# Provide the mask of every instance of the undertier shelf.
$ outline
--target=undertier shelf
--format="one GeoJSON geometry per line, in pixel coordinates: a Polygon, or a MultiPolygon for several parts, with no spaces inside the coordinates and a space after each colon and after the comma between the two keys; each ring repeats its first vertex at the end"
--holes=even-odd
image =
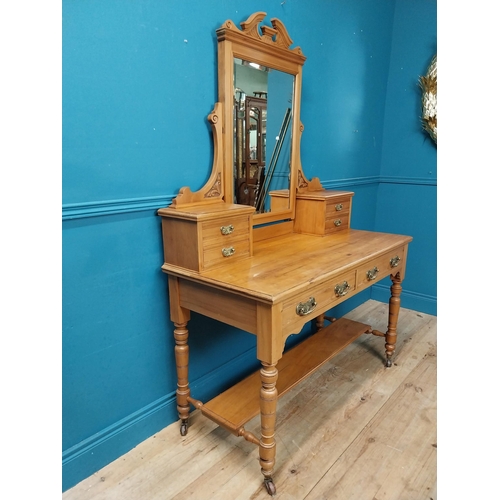
{"type": "MultiPolygon", "coordinates": [[[[370,330],[371,326],[344,318],[340,318],[317,332],[306,340],[285,353],[278,363],[277,367],[278,371],[277,389],[279,398],[310,375],[343,349],[364,333],[370,330]]],[[[200,407],[201,412],[206,416],[236,434],[244,424],[260,413],[260,390],[261,386],[260,369],[254,373],[200,407]]]]}

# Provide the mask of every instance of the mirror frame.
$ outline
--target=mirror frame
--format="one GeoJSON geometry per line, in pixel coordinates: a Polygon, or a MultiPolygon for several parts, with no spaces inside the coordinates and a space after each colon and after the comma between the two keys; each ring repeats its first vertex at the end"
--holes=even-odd
{"type": "MultiPolygon", "coordinates": [[[[300,138],[301,134],[300,111],[302,79],[302,68],[306,59],[299,46],[290,50],[292,41],[283,23],[275,18],[270,20],[272,27],[263,25],[259,32],[259,25],[266,16],[266,12],[256,12],[241,24],[241,30],[229,19],[216,31],[218,43],[218,83],[219,101],[222,105],[224,130],[223,141],[223,154],[224,162],[223,187],[226,202],[233,203],[234,198],[233,147],[234,138],[232,133],[234,93],[234,58],[255,62],[264,66],[290,74],[294,77],[290,163],[290,192],[295,193],[297,189],[298,174],[300,163],[300,138]]],[[[254,214],[254,225],[294,218],[295,196],[290,196],[289,209],[263,213],[254,214]]]]}
{"type": "Polygon", "coordinates": [[[234,93],[234,57],[250,61],[290,74],[295,77],[294,85],[290,166],[289,209],[257,214],[253,215],[253,226],[295,218],[296,193],[323,189],[318,178],[307,180],[303,174],[300,158],[300,143],[303,126],[300,120],[300,115],[302,80],[302,68],[306,59],[299,47],[290,48],[292,41],[283,23],[274,17],[270,21],[273,26],[258,26],[266,16],[266,12],[256,12],[241,24],[241,30],[229,19],[216,31],[218,43],[218,101],[208,117],[213,132],[214,152],[212,171],[205,185],[198,191],[192,192],[189,187],[182,187],[170,206],[173,208],[185,208],[223,202],[234,205],[233,113],[234,93]]]}

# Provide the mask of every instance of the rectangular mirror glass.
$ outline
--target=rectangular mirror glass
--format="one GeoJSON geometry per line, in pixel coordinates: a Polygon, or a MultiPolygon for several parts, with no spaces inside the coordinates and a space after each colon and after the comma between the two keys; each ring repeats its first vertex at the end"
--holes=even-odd
{"type": "Polygon", "coordinates": [[[269,193],[274,190],[290,189],[290,170],[293,106],[294,76],[290,74],[250,61],[234,58],[233,156],[234,186],[235,203],[255,206],[257,214],[271,211],[269,193]]]}

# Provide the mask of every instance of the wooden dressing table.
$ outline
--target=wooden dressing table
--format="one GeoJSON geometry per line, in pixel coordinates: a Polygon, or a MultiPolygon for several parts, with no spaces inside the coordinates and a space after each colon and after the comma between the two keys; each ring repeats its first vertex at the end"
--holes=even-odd
{"type": "MultiPolygon", "coordinates": [[[[291,41],[282,22],[271,19],[272,27],[259,25],[266,15],[260,11],[249,17],[240,30],[230,20],[217,30],[219,59],[219,102],[209,116],[214,136],[214,162],[211,176],[204,188],[194,193],[183,187],[170,207],[161,210],[165,262],[161,269],[168,274],[171,319],[174,323],[175,353],[178,379],[177,400],[182,435],[187,434],[189,413],[192,406],[232,433],[256,444],[259,448],[261,470],[268,493],[273,495],[276,491],[272,478],[276,452],[275,429],[277,399],[365,332],[385,338],[386,366],[391,367],[397,336],[397,323],[409,242],[412,237],[350,229],[353,192],[324,190],[319,179],[306,179],[300,164],[299,142],[303,127],[299,120],[302,67],[305,59],[299,48],[290,49],[291,41]],[[292,76],[292,117],[288,142],[266,162],[265,175],[269,178],[265,209],[256,214],[256,207],[234,203],[242,178],[234,175],[235,153],[238,143],[237,131],[247,123],[235,124],[238,119],[234,96],[242,85],[234,81],[239,61],[256,63],[269,73],[269,69],[292,76]],[[188,379],[188,324],[191,310],[256,335],[257,357],[263,366],[260,370],[210,401],[202,402],[191,396],[188,379]],[[387,276],[392,280],[387,333],[376,331],[368,325],[342,318],[325,325],[325,312],[387,276]],[[270,161],[283,153],[289,169],[288,186],[283,189],[271,179],[270,161]],[[305,324],[314,319],[319,331],[283,355],[285,342],[289,335],[299,333],[305,324]],[[261,435],[257,436],[245,429],[245,423],[260,413],[261,435]]],[[[282,85],[273,86],[270,74],[267,95],[269,112],[276,107],[272,97],[282,85]]],[[[272,123],[269,116],[266,128],[272,123]]]]}

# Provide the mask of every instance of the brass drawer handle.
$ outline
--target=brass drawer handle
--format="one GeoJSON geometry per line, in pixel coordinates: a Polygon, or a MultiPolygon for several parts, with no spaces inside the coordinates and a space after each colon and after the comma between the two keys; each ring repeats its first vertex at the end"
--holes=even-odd
{"type": "Polygon", "coordinates": [[[225,257],[229,257],[235,254],[235,248],[233,247],[229,247],[227,248],[222,248],[222,255],[225,257]]]}
{"type": "Polygon", "coordinates": [[[397,267],[399,264],[401,260],[402,259],[398,256],[396,256],[390,259],[390,264],[391,268],[397,267]]]}
{"type": "Polygon", "coordinates": [[[334,224],[337,228],[338,227],[341,225],[342,221],[340,219],[336,219],[334,222],[334,224]]]}
{"type": "Polygon", "coordinates": [[[227,235],[231,234],[234,230],[234,226],[231,224],[227,226],[221,226],[220,230],[222,235],[227,235]]]}
{"type": "Polygon", "coordinates": [[[340,297],[345,296],[349,291],[350,290],[350,286],[347,281],[345,281],[341,284],[337,284],[334,289],[336,297],[340,297]]]}
{"type": "Polygon", "coordinates": [[[343,204],[339,203],[341,204],[337,204],[335,207],[336,211],[341,211],[343,208],[343,204]]]}
{"type": "Polygon", "coordinates": [[[300,316],[304,316],[310,314],[316,307],[317,303],[314,297],[310,297],[309,300],[303,303],[299,303],[296,307],[296,314],[300,316]]]}
{"type": "Polygon", "coordinates": [[[378,267],[374,267],[373,269],[367,271],[366,274],[367,277],[369,281],[374,280],[377,276],[379,271],[378,267]]]}

